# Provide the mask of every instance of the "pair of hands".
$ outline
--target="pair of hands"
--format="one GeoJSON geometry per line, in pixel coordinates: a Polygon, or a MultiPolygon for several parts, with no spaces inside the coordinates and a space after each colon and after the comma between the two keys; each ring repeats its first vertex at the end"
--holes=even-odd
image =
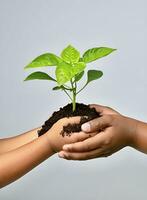
{"type": "Polygon", "coordinates": [[[96,111],[100,113],[101,117],[93,120],[82,125],[82,131],[79,133],[75,133],[70,136],[61,137],[63,136],[58,134],[62,129],[62,127],[69,123],[79,123],[81,117],[64,118],[60,120],[51,128],[47,134],[50,139],[51,146],[53,147],[54,152],[59,152],[59,157],[64,158],[70,160],[84,160],[91,159],[99,157],[106,157],[111,155],[126,146],[133,146],[138,121],[124,116],[119,113],[111,108],[99,105],[94,105],[94,104],[90,107],[95,107],[96,111]]]}

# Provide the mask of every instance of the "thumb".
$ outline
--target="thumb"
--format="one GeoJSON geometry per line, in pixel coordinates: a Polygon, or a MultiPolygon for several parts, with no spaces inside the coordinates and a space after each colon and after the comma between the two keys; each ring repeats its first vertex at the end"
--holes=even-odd
{"type": "Polygon", "coordinates": [[[110,115],[103,115],[103,116],[92,120],[86,123],[82,124],[81,129],[83,130],[81,131],[88,132],[94,132],[99,131],[99,132],[104,129],[110,126],[111,126],[112,118],[112,116],[110,115]]]}

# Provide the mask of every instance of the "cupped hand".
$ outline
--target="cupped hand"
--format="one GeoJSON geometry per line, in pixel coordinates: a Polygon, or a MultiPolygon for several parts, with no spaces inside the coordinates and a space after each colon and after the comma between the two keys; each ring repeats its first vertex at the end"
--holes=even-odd
{"type": "Polygon", "coordinates": [[[64,145],[63,150],[59,153],[59,157],[66,158],[64,159],[80,160],[84,160],[101,157],[106,157],[111,155],[126,146],[132,146],[133,141],[136,130],[137,124],[137,120],[132,119],[124,116],[120,114],[116,111],[108,107],[93,104],[91,107],[95,107],[96,111],[100,113],[101,117],[95,119],[89,122],[82,125],[83,134],[85,132],[88,134],[98,133],[93,136],[93,137],[83,140],[85,141],[80,141],[73,144],[64,145]]]}
{"type": "Polygon", "coordinates": [[[83,141],[93,135],[91,134],[86,134],[83,132],[82,131],[77,133],[71,133],[71,135],[70,136],[65,134],[64,136],[64,138],[62,134],[61,134],[63,130],[63,126],[65,126],[69,124],[77,124],[79,123],[81,118],[79,117],[72,117],[68,118],[63,118],[57,121],[46,134],[47,138],[48,137],[50,145],[54,153],[57,152],[58,152],[62,149],[63,145],[73,143],[80,141],[83,141]]]}

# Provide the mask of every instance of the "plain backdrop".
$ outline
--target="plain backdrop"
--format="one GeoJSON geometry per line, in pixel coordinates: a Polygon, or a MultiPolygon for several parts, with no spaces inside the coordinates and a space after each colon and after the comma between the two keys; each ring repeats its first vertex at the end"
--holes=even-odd
{"type": "MultiPolygon", "coordinates": [[[[35,57],[46,52],[53,52],[59,55],[62,49],[69,44],[71,44],[83,52],[87,49],[97,46],[106,46],[119,49],[115,53],[88,66],[88,68],[102,70],[104,74],[103,78],[90,84],[78,97],[78,102],[88,103],[97,103],[113,107],[123,114],[143,121],[147,121],[147,65],[146,52],[147,40],[145,36],[147,33],[147,0],[141,0],[75,0],[31,0],[27,1],[23,0],[0,0],[0,138],[17,135],[39,126],[56,110],[68,103],[67,97],[60,92],[52,92],[53,83],[44,81],[23,82],[24,79],[31,71],[24,72],[23,67],[35,57]]],[[[0,200],[39,200],[41,199],[46,200],[50,199],[55,200],[97,200],[132,200],[147,200],[147,159],[146,155],[128,147],[115,154],[108,158],[104,158],[81,162],[77,161],[68,161],[61,159],[56,155],[50,158],[19,180],[0,190],[0,200]]],[[[54,73],[53,69],[48,68],[46,69],[50,74],[54,73]]]]}

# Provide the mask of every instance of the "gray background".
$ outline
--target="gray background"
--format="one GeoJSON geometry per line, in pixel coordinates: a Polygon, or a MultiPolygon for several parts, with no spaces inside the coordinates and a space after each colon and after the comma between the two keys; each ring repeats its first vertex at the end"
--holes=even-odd
{"type": "MultiPolygon", "coordinates": [[[[62,49],[70,43],[82,51],[95,46],[107,46],[119,49],[114,54],[92,64],[89,68],[97,68],[103,70],[104,76],[101,80],[90,84],[84,92],[79,95],[78,100],[87,103],[97,103],[107,105],[115,108],[125,115],[145,121],[147,120],[147,110],[146,106],[147,98],[147,84],[146,73],[147,75],[146,45],[147,25],[146,27],[147,16],[146,12],[147,0],[124,0],[120,1],[116,0],[73,0],[75,1],[67,0],[31,0],[27,1],[23,0],[0,0],[0,66],[1,70],[0,75],[0,137],[6,137],[16,135],[41,125],[53,111],[68,103],[68,99],[59,92],[53,92],[50,90],[53,84],[49,82],[42,82],[38,81],[23,83],[23,80],[28,72],[23,72],[23,67],[33,58],[38,55],[45,52],[53,52],[59,54],[62,49]]],[[[126,148],[106,159],[99,159],[83,162],[66,161],[61,159],[56,155],[46,161],[22,178],[14,183],[0,190],[0,200],[24,200],[29,199],[44,200],[51,199],[55,200],[59,199],[64,200],[68,199],[72,200],[77,199],[93,200],[97,199],[104,200],[123,200],[125,199],[130,200],[147,199],[147,159],[145,155],[130,148],[126,148]]],[[[51,75],[54,72],[50,70],[51,75]]]]}

